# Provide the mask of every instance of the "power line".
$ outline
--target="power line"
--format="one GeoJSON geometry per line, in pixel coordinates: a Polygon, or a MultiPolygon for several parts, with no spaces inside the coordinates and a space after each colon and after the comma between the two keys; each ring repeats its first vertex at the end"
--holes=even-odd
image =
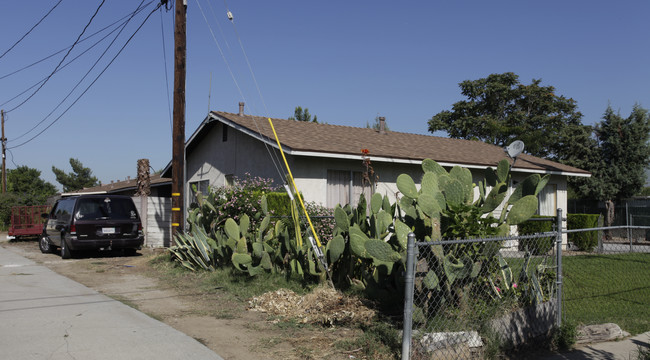
{"type": "MultiPolygon", "coordinates": [[[[218,42],[203,10],[198,0],[196,2],[207,25],[214,41],[224,61],[234,83],[237,88],[242,99],[245,101],[245,97],[233,72],[225,56],[221,47],[218,42]]],[[[271,150],[267,142],[268,141],[262,141],[265,147],[271,158],[273,164],[280,177],[286,182],[285,172],[280,169],[283,169],[282,164],[277,154],[271,150]]],[[[252,116],[253,121],[256,127],[257,132],[259,133],[262,138],[265,138],[254,116],[252,116]]],[[[269,142],[270,142],[270,138],[266,137],[269,142]]]]}
{"type": "Polygon", "coordinates": [[[90,25],[97,14],[105,2],[105,0],[102,0],[101,2],[82,31],[77,38],[66,54],[52,72],[42,84],[28,97],[22,102],[16,106],[6,112],[10,112],[18,108],[24,104],[34,96],[47,82],[54,74],[61,65],[65,60],[70,53],[78,43],[85,32],[90,25]]]}
{"type": "Polygon", "coordinates": [[[1,55],[0,54],[0,59],[6,55],[9,52],[16,46],[28,35],[46,18],[62,1],[63,0],[59,0],[40,20],[17,41],[8,49],[1,55]]]}
{"type": "MultiPolygon", "coordinates": [[[[25,70],[38,64],[67,50],[73,46],[69,46],[30,64],[6,74],[2,76],[0,76],[0,80],[4,79],[10,76],[25,70]]],[[[130,13],[103,28],[88,36],[78,41],[79,44],[110,28],[117,24],[121,22],[128,17],[132,15],[132,13],[130,13]]],[[[153,0],[148,3],[135,11],[137,13],[141,12],[145,8],[156,0],[153,0]]],[[[117,30],[112,30],[111,33],[115,31],[117,30]]]]}
{"type": "MultiPolygon", "coordinates": [[[[56,72],[59,72],[88,52],[107,38],[120,28],[118,26],[95,43],[82,52],[71,60],[59,68],[56,72]]],[[[0,107],[4,106],[27,92],[47,80],[47,76],[15,96],[1,104],[0,103],[0,107]]],[[[119,25],[123,26],[124,24],[119,25]]]]}
{"type": "Polygon", "coordinates": [[[144,25],[155,11],[156,11],[162,6],[162,2],[156,6],[156,8],[150,12],[140,25],[135,31],[128,39],[118,52],[105,67],[97,76],[85,90],[76,98],[74,102],[67,107],[63,112],[46,127],[37,134],[32,137],[26,141],[15,146],[6,149],[12,149],[17,148],[26,144],[30,142],[39,136],[48,129],[52,126],[76,104],[87,91],[91,88],[110,66],[122,52],[134,37],[144,25]]]}
{"type": "MultiPolygon", "coordinates": [[[[85,79],[109,50],[118,38],[122,32],[137,13],[138,12],[133,12],[130,18],[123,24],[121,26],[120,30],[111,42],[97,59],[94,63],[86,73],[59,103],[56,107],[39,122],[29,130],[18,137],[14,138],[14,141],[26,135],[31,132],[50,117],[72,94],[77,88],[85,79]]],[[[139,8],[141,7],[145,0],[142,0],[138,7],[139,8]]],[[[108,35],[102,39],[102,40],[108,36],[108,35]]]]}
{"type": "Polygon", "coordinates": [[[9,152],[11,156],[11,160],[15,167],[17,168],[20,166],[16,164],[14,160],[14,156],[12,151],[9,149],[6,150],[9,151],[9,152]]]}
{"type": "MultiPolygon", "coordinates": [[[[173,133],[172,114],[171,103],[169,85],[168,71],[167,58],[167,53],[165,43],[165,37],[163,17],[162,9],[160,10],[161,20],[162,45],[164,64],[164,71],[166,83],[166,90],[167,88],[166,95],[167,93],[168,110],[170,126],[170,129],[173,133]]],[[[166,10],[169,11],[169,9],[166,10]]]]}

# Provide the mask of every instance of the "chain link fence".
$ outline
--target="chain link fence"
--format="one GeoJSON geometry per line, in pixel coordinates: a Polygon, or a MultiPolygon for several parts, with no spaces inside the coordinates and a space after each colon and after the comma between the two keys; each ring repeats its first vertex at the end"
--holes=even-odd
{"type": "Polygon", "coordinates": [[[487,239],[447,240],[436,242],[416,242],[414,238],[410,238],[407,264],[402,359],[472,359],[495,358],[520,349],[533,350],[547,348],[552,335],[563,322],[586,325],[616,322],[624,329],[634,334],[650,330],[650,243],[645,240],[633,241],[633,230],[646,231],[649,227],[624,227],[565,230],[558,226],[552,231],[540,234],[487,239]],[[574,238],[586,235],[598,238],[596,246],[589,252],[576,249],[571,242],[574,238]],[[603,241],[606,231],[617,231],[624,235],[621,242],[603,241]]]}

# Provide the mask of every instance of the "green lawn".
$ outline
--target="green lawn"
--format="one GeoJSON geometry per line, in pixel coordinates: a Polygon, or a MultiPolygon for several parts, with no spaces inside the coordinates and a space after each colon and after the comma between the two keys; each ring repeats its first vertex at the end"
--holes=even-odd
{"type": "Polygon", "coordinates": [[[650,254],[633,254],[599,255],[567,256],[563,257],[564,307],[563,305],[564,318],[583,324],[600,324],[610,322],[616,323],[624,330],[634,334],[650,331],[650,254]]]}

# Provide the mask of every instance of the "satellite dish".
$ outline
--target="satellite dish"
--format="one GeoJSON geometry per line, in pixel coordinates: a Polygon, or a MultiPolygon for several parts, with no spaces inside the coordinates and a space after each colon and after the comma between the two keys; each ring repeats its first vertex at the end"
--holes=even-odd
{"type": "Polygon", "coordinates": [[[514,159],[523,152],[524,148],[524,142],[520,140],[516,140],[508,146],[505,149],[509,156],[510,157],[514,159]]]}

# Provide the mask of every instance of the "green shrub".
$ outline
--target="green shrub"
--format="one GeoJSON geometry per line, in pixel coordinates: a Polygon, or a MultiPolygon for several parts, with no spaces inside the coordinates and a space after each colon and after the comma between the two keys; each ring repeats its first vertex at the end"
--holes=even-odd
{"type": "MultiPolygon", "coordinates": [[[[276,191],[278,187],[273,184],[273,179],[258,177],[254,177],[247,173],[244,178],[235,177],[234,186],[210,187],[207,195],[196,194],[201,200],[190,205],[190,212],[195,212],[200,221],[196,223],[203,227],[208,234],[222,227],[228,217],[238,222],[244,214],[250,218],[251,228],[257,228],[262,219],[255,215],[260,213],[262,195],[267,193],[276,191]]],[[[192,230],[190,222],[190,231],[192,230]]]]}
{"type": "MultiPolygon", "coordinates": [[[[539,255],[548,253],[553,247],[555,241],[555,237],[545,237],[547,238],[524,239],[519,239],[519,250],[522,251],[528,250],[534,255],[539,255]]],[[[521,235],[529,235],[553,231],[553,225],[556,219],[550,219],[543,221],[539,220],[533,221],[527,221],[518,225],[517,224],[518,234],[521,235]]],[[[543,216],[535,215],[531,218],[548,218],[548,216],[543,216]]]]}
{"type": "MultiPolygon", "coordinates": [[[[582,251],[591,251],[598,245],[598,231],[582,231],[584,232],[568,233],[568,241],[572,243],[582,251]]],[[[569,230],[591,228],[597,227],[599,215],[597,214],[568,214],[567,219],[567,229],[569,230]]]]}
{"type": "MultiPolygon", "coordinates": [[[[267,204],[269,211],[276,216],[290,216],[291,212],[291,201],[287,193],[283,191],[276,191],[274,192],[270,192],[266,194],[267,204]]],[[[261,194],[258,196],[261,197],[261,194]]]]}
{"type": "MultiPolygon", "coordinates": [[[[332,234],[334,227],[333,209],[322,206],[314,202],[305,202],[305,207],[309,215],[318,237],[322,244],[327,244],[332,238],[332,234]]],[[[290,219],[291,215],[291,201],[287,193],[282,191],[272,192],[266,194],[268,210],[273,215],[272,219],[275,221],[279,218],[285,218],[290,219]]],[[[305,217],[300,208],[300,218],[305,217]]],[[[303,226],[307,227],[309,225],[304,221],[303,226]]]]}
{"type": "Polygon", "coordinates": [[[578,333],[576,324],[571,321],[564,320],[559,328],[555,328],[555,331],[553,332],[552,341],[555,347],[560,350],[569,350],[575,345],[578,333]]]}

